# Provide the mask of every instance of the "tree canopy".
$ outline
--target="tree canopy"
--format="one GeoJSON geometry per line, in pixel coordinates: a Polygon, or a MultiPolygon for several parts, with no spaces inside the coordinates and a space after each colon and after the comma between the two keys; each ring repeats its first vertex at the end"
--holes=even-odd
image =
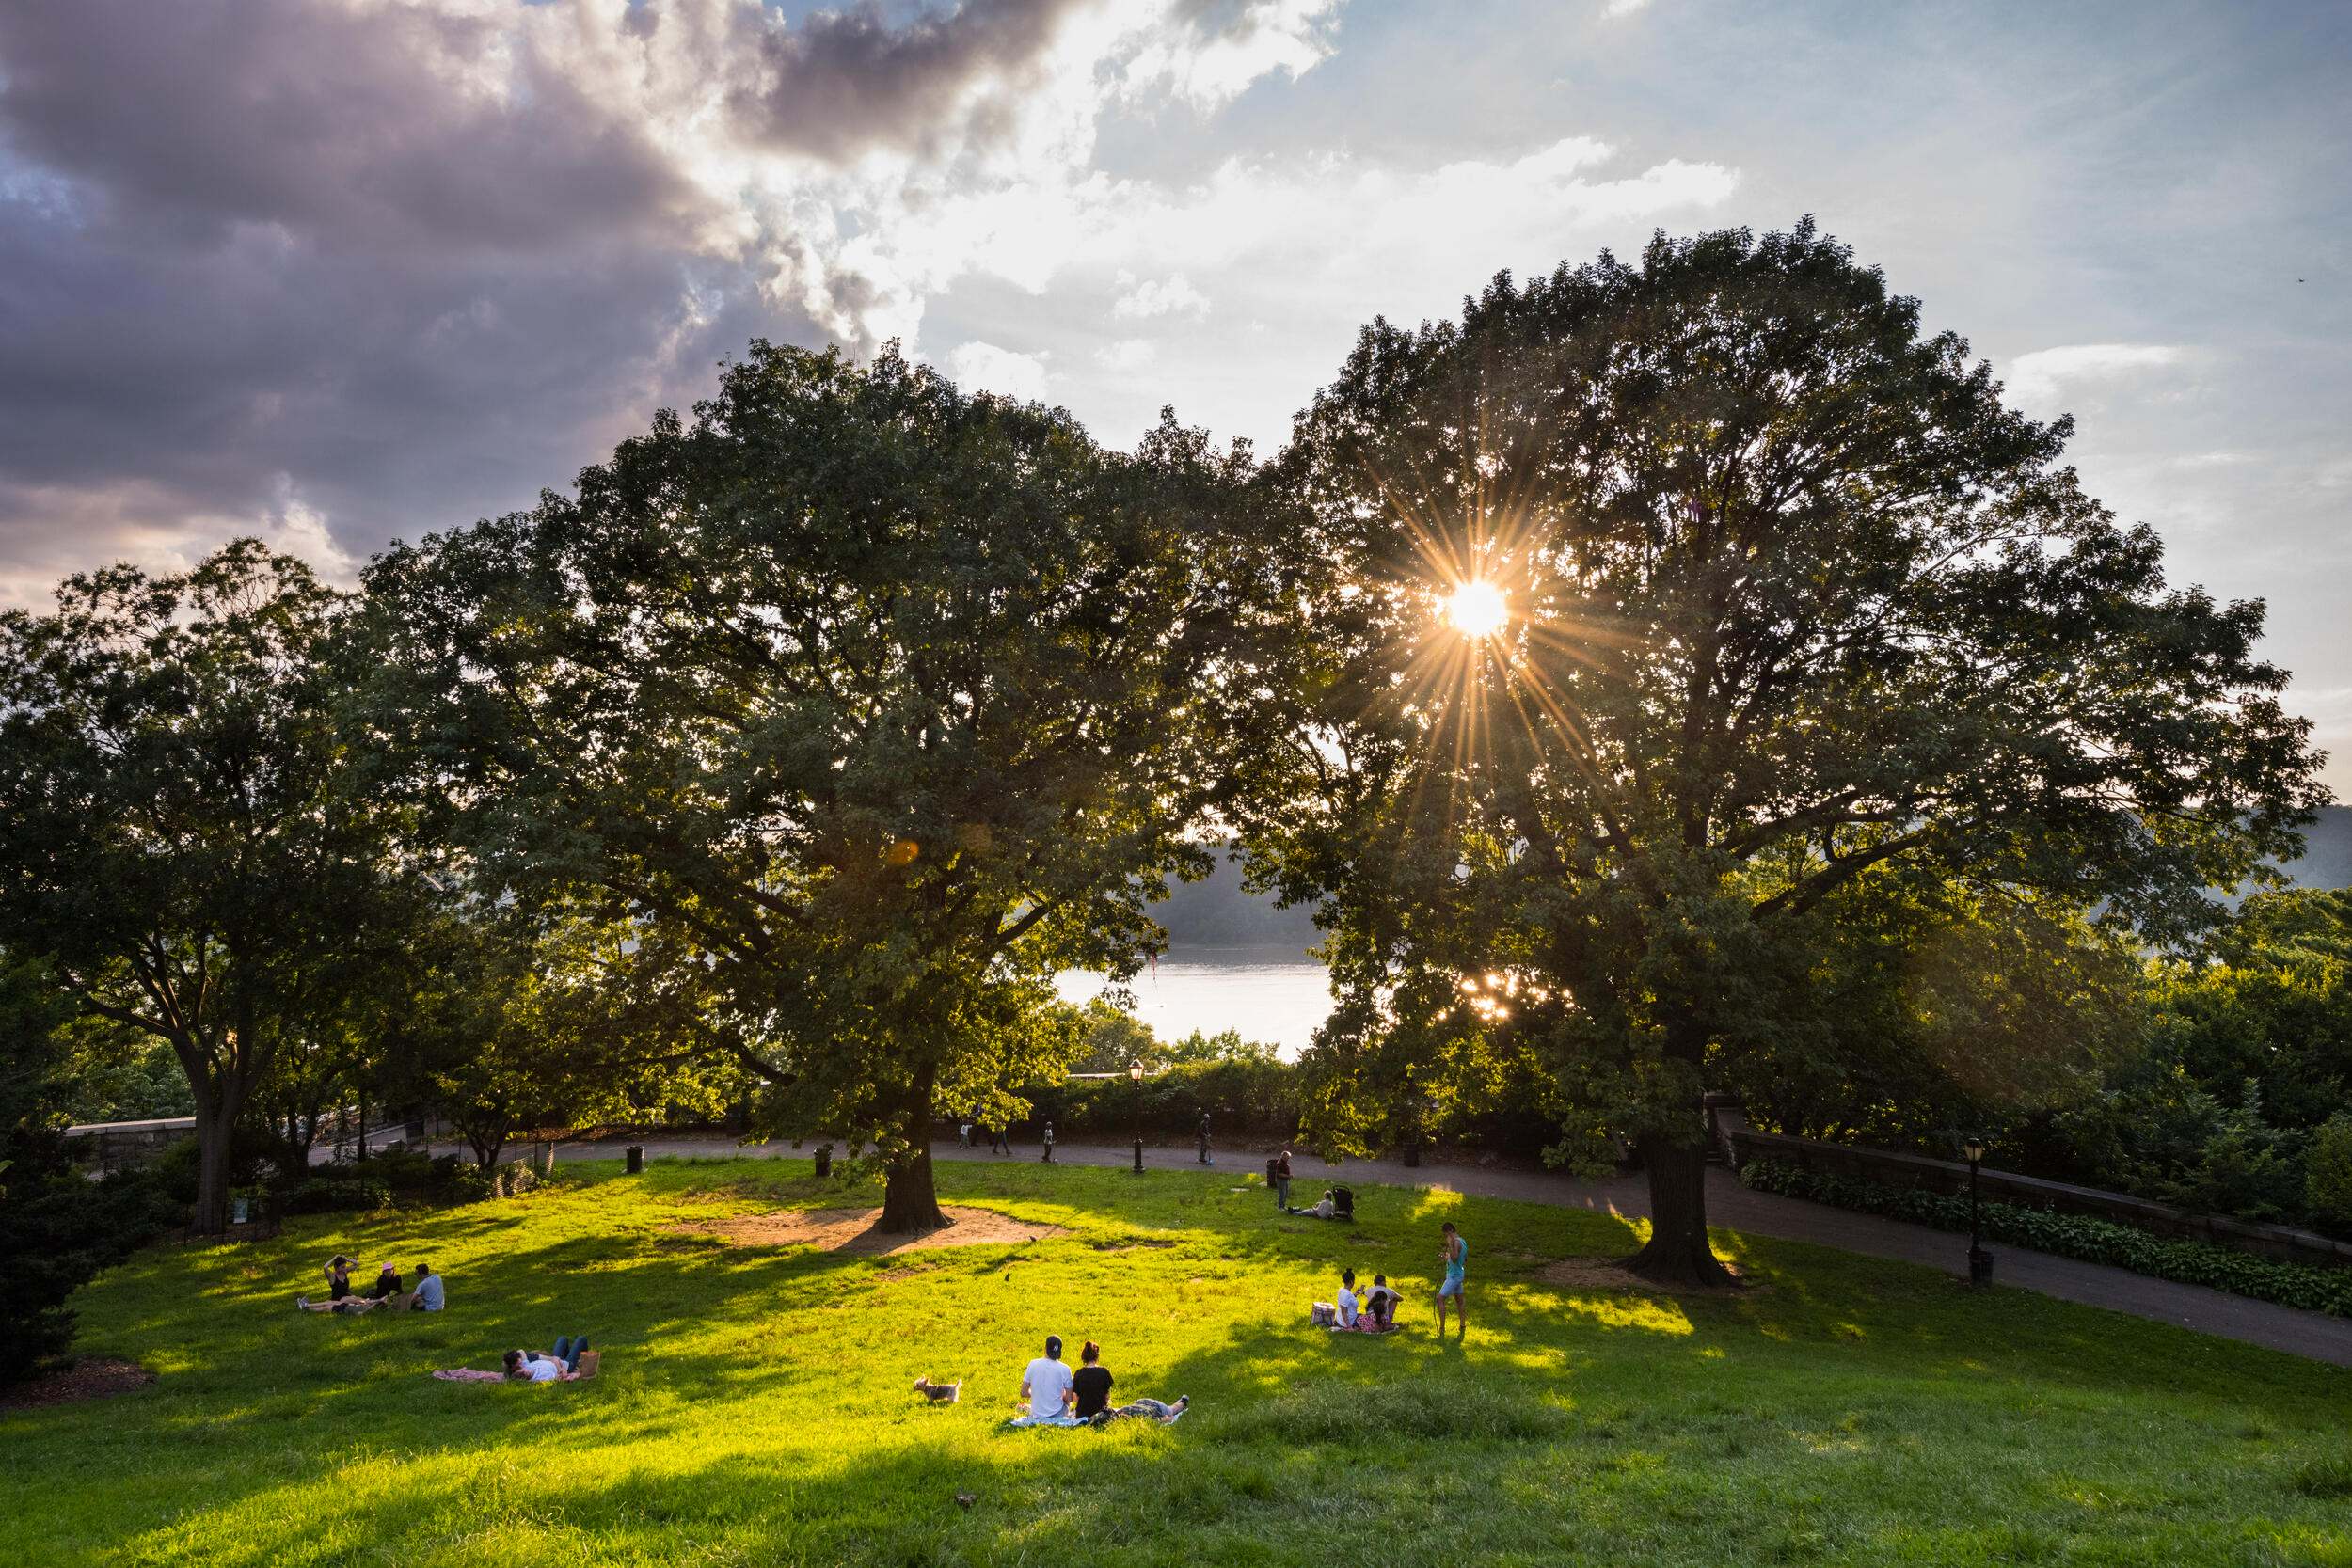
{"type": "Polygon", "coordinates": [[[229,1134],[291,1026],[378,942],[390,884],[386,818],[358,789],[339,707],[349,683],[330,653],[346,604],[298,562],[242,539],[183,573],[154,578],[126,563],[68,580],[54,613],[0,615],[0,949],[41,957],[82,1010],[167,1041],[191,1083],[203,1152],[196,1218],[215,1230],[225,1222],[229,1134]]]}
{"type": "Polygon", "coordinates": [[[536,510],[388,552],[368,575],[387,665],[379,721],[486,886],[580,904],[630,927],[650,966],[707,991],[709,1042],[768,1085],[767,1125],[876,1145],[889,1172],[884,1224],[936,1226],[927,1145],[935,1107],[1001,1122],[1019,1114],[1016,1085],[1081,1053],[1083,1040],[1049,983],[1066,966],[1131,974],[1159,942],[1147,911],[1168,872],[1198,877],[1208,860],[1193,836],[1230,737],[1213,674],[1234,657],[1241,533],[1229,524],[1248,464],[1169,422],[1128,456],[1103,451],[1064,414],[959,390],[889,350],[871,364],[758,343],[689,423],[669,414],[536,510]]]}
{"type": "Polygon", "coordinates": [[[1740,1054],[1787,1038],[1804,999],[1783,981],[1812,967],[1801,927],[1869,877],[1913,879],[2057,924],[2089,915],[2158,942],[2188,942],[2223,913],[2206,890],[2261,879],[2321,795],[2305,724],[2279,705],[2285,674],[2255,655],[2263,608],[2167,584],[2156,535],[2116,521],[2061,463],[2071,425],[2022,416],[1958,336],[1920,332],[1918,306],[1806,223],[1786,233],[1715,232],[1518,282],[1503,274],[1454,321],[1406,330],[1376,321],[1305,414],[1279,466],[1302,582],[1290,745],[1253,756],[1250,839],[1285,894],[1328,899],[1339,1010],[1323,1047],[1341,1082],[1402,1082],[1397,1053],[1433,1069],[1533,1049],[1551,1062],[1572,1143],[1613,1132],[1633,1138],[1649,1168],[1656,1229],[1637,1269],[1708,1277],[1697,1096],[1740,1054]],[[1484,616],[1444,613],[1465,584],[1484,616]]]}

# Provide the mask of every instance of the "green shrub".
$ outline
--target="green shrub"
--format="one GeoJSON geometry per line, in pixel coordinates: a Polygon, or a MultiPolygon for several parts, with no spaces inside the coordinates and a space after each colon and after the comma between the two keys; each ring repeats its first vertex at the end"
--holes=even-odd
{"type": "Polygon", "coordinates": [[[371,1175],[353,1177],[313,1177],[295,1185],[285,1197],[285,1209],[290,1214],[346,1212],[373,1212],[391,1207],[391,1192],[388,1185],[371,1175]]]}
{"type": "Polygon", "coordinates": [[[494,1196],[495,1188],[490,1173],[474,1164],[449,1157],[449,1167],[442,1177],[439,1185],[439,1195],[445,1201],[455,1204],[471,1203],[486,1199],[494,1196]]]}
{"type": "Polygon", "coordinates": [[[2334,1229],[2352,1228],[2352,1113],[2338,1113],[2314,1132],[2305,1161],[2307,1207],[2315,1219],[2334,1229]]]}
{"type": "MultiPolygon", "coordinates": [[[[2114,1221],[1990,1201],[1981,1206],[1981,1230],[1988,1240],[2302,1308],[2352,1318],[2352,1269],[2332,1269],[2265,1259],[2203,1242],[2160,1237],[2114,1221]]],[[[1947,1230],[1966,1231],[1970,1225],[1970,1206],[1966,1197],[1882,1185],[1853,1178],[1808,1171],[1782,1162],[1759,1159],[1741,1167],[1740,1180],[1749,1187],[1947,1230]]]]}

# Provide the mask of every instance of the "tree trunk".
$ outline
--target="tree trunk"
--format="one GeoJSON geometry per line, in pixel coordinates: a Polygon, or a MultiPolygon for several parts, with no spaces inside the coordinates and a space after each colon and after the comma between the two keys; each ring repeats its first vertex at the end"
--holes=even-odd
{"type": "Polygon", "coordinates": [[[197,1196],[192,1218],[193,1227],[199,1235],[224,1234],[228,1225],[229,1204],[228,1180],[230,1148],[236,1116],[233,1103],[225,1096],[217,1096],[209,1106],[199,1101],[196,1126],[199,1148],[199,1167],[197,1196]]]}
{"type": "Polygon", "coordinates": [[[903,1234],[938,1229],[949,1224],[937,1202],[930,1147],[933,1076],[927,1070],[920,1077],[902,1117],[900,1136],[911,1151],[890,1165],[886,1173],[884,1200],[878,1228],[887,1234],[903,1234]]]}
{"type": "Polygon", "coordinates": [[[1653,1235],[1645,1246],[1624,1264],[1635,1275],[1663,1284],[1685,1285],[1730,1285],[1736,1281],[1714,1256],[1707,1235],[1704,1145],[1695,1139],[1681,1142],[1652,1134],[1637,1141],[1648,1180],[1653,1235]]]}

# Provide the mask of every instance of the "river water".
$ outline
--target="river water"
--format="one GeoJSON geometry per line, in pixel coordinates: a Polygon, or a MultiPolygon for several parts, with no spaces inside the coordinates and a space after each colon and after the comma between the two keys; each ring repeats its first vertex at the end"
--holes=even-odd
{"type": "MultiPolygon", "coordinates": [[[[1326,969],[1291,948],[1194,948],[1147,969],[1132,981],[1136,1016],[1163,1039],[1181,1039],[1197,1030],[1211,1035],[1232,1028],[1247,1039],[1273,1044],[1285,1060],[1295,1057],[1331,1008],[1326,969]]],[[[1107,982],[1099,974],[1067,971],[1057,976],[1057,987],[1067,1000],[1083,1004],[1101,992],[1107,982]]]]}

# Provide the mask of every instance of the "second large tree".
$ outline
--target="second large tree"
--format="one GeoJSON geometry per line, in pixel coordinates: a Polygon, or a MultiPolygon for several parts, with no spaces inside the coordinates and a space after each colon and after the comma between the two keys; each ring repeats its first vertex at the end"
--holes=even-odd
{"type": "Polygon", "coordinates": [[[1251,843],[1292,895],[1327,897],[1341,1008],[1321,1045],[1328,1083],[1417,1099],[1507,1045],[1551,1062],[1571,1138],[1613,1132],[1637,1143],[1649,1172],[1655,1230],[1635,1269],[1659,1277],[1721,1277],[1707,1240],[1698,1096],[1748,1055],[1802,1049],[1820,1018],[1820,923],[1873,879],[1901,878],[2044,928],[2090,912],[2160,941],[2190,937],[2217,912],[2205,895],[2287,849],[2316,788],[2303,723],[2279,707],[2284,674],[2255,656],[2262,609],[2166,585],[2157,538],[2116,522],[2060,464],[2068,428],[2018,415],[1959,338],[1920,334],[1918,307],[1804,225],[1787,234],[1714,233],[1486,292],[1454,322],[1406,331],[1376,323],[1308,413],[1284,461],[1303,594],[1291,745],[1253,757],[1251,843]]]}
{"type": "Polygon", "coordinates": [[[1201,868],[1188,835],[1217,776],[1216,675],[1232,652],[1227,515],[1247,467],[1167,426],[1129,456],[1104,452],[1063,415],[959,391],[888,352],[872,365],[758,343],[691,424],[669,416],[536,510],[387,554],[370,576],[388,651],[381,720],[492,885],[596,904],[641,930],[640,956],[706,992],[710,1042],[771,1085],[774,1126],[875,1144],[887,1169],[885,1228],[941,1225],[927,1148],[935,1112],[1008,1115],[1010,1088],[1078,1047],[1050,1025],[1050,974],[1069,966],[1132,974],[1160,937],[1144,910],[1167,872],[1201,868]]]}

